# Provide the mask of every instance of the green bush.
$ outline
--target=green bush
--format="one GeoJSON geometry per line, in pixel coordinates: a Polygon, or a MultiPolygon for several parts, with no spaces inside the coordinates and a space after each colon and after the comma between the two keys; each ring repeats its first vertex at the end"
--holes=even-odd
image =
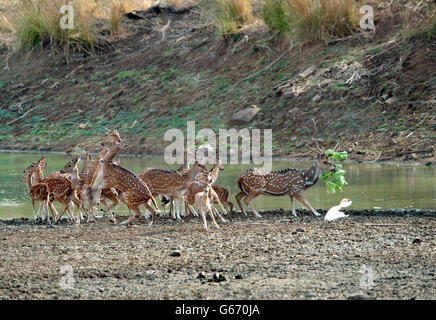
{"type": "Polygon", "coordinates": [[[283,32],[287,32],[291,30],[291,17],[289,8],[288,4],[286,0],[266,0],[262,9],[262,16],[264,21],[268,26],[271,30],[277,30],[283,32]]]}
{"type": "MultiPolygon", "coordinates": [[[[333,164],[333,165],[337,172],[323,172],[321,177],[326,184],[327,192],[330,193],[335,193],[337,189],[342,191],[343,186],[348,185],[347,181],[345,180],[345,176],[346,171],[342,169],[342,165],[338,164],[333,164]]],[[[348,155],[346,151],[341,152],[336,152],[330,149],[325,152],[325,155],[328,157],[330,161],[339,160],[343,160],[348,158],[348,155]]]]}

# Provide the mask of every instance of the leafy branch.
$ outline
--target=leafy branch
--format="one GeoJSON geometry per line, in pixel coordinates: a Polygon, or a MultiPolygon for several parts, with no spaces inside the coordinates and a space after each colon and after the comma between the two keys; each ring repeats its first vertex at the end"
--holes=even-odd
{"type": "MultiPolygon", "coordinates": [[[[343,186],[348,185],[347,181],[345,180],[345,176],[346,171],[342,169],[342,164],[333,164],[333,167],[337,170],[334,172],[323,172],[321,177],[326,184],[328,194],[329,193],[335,193],[337,188],[342,192],[343,186]]],[[[348,158],[348,155],[346,151],[338,152],[330,149],[325,152],[325,154],[329,159],[330,161],[335,160],[343,160],[348,158]]]]}

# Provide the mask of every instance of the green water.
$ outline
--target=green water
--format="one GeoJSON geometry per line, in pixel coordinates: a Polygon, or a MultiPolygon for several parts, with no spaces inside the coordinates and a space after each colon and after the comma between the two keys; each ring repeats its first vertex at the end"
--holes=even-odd
{"type": "MultiPolygon", "coordinates": [[[[357,209],[379,207],[383,209],[400,208],[436,209],[436,167],[397,165],[367,164],[344,164],[343,168],[347,170],[346,178],[349,183],[342,193],[327,194],[325,184],[321,181],[303,193],[314,208],[328,209],[332,206],[338,204],[343,197],[350,198],[353,202],[350,208],[357,209]]],[[[60,170],[72,157],[68,155],[52,154],[20,153],[0,153],[0,218],[9,217],[32,217],[32,212],[26,186],[22,180],[24,168],[44,155],[47,161],[46,175],[51,172],[60,170]]],[[[152,167],[156,168],[171,169],[177,168],[179,165],[167,165],[162,158],[141,158],[121,157],[121,165],[136,173],[140,173],[145,168],[152,167]]],[[[225,165],[225,170],[221,171],[217,183],[230,188],[231,193],[230,200],[237,207],[234,197],[239,191],[236,182],[237,176],[252,166],[248,165],[225,165]]],[[[290,202],[288,197],[274,197],[260,196],[252,202],[256,209],[274,209],[283,208],[290,211],[290,202]]],[[[278,169],[290,167],[303,169],[311,166],[310,162],[275,161],[272,169],[278,169]]],[[[127,212],[125,205],[119,205],[119,213],[127,212]]],[[[297,208],[303,206],[297,201],[297,208]]]]}

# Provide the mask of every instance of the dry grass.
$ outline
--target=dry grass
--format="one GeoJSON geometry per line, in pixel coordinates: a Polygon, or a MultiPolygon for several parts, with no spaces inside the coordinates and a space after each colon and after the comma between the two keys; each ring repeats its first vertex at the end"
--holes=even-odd
{"type": "Polygon", "coordinates": [[[237,34],[239,29],[245,25],[253,21],[253,17],[251,9],[251,0],[216,0],[215,4],[215,8],[213,8],[213,17],[217,28],[220,35],[226,38],[232,37],[233,35],[237,34]]]}
{"type": "Polygon", "coordinates": [[[300,39],[309,40],[324,39],[333,36],[345,36],[353,31],[358,20],[354,9],[352,0],[320,0],[316,1],[312,0],[265,0],[263,11],[263,19],[270,28],[291,34],[300,39]]]}
{"type": "Polygon", "coordinates": [[[76,0],[72,1],[64,0],[0,0],[0,40],[4,41],[10,45],[14,42],[16,48],[32,47],[40,43],[56,41],[70,45],[77,45],[90,48],[102,41],[109,41],[100,35],[104,29],[109,30],[111,35],[118,35],[121,31],[121,23],[122,13],[134,10],[142,10],[147,8],[152,4],[152,0],[76,0]],[[62,30],[58,24],[63,15],[60,11],[60,6],[72,2],[74,9],[74,30],[62,30]]]}
{"type": "Polygon", "coordinates": [[[406,4],[404,9],[401,14],[401,33],[402,39],[407,40],[414,36],[418,34],[424,34],[429,40],[433,40],[435,36],[436,32],[436,4],[432,4],[429,2],[419,2],[417,3],[411,2],[406,4]]]}

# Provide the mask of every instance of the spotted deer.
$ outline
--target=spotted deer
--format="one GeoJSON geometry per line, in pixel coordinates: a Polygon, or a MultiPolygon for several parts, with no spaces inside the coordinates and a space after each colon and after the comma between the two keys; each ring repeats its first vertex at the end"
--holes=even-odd
{"type": "Polygon", "coordinates": [[[155,210],[148,203],[150,199],[157,208],[156,201],[147,185],[134,173],[114,163],[113,159],[125,145],[122,143],[112,143],[108,146],[104,146],[107,148],[107,153],[96,164],[96,170],[94,170],[89,180],[89,186],[94,190],[101,190],[105,188],[113,188],[121,191],[121,199],[134,214],[121,224],[128,224],[141,215],[139,208],[139,205],[143,204],[152,214],[152,219],[150,226],[154,225],[155,219],[155,210]]]}
{"type": "MultiPolygon", "coordinates": [[[[212,184],[212,188],[218,196],[218,198],[221,204],[223,205],[226,210],[227,207],[231,208],[229,210],[230,213],[233,212],[233,204],[232,202],[228,200],[230,195],[230,193],[229,189],[221,185],[214,184],[213,186],[212,184]]],[[[218,204],[218,202],[217,201],[213,202],[218,204]]]]}
{"type": "MultiPolygon", "coordinates": [[[[97,174],[97,171],[100,175],[102,172],[102,161],[103,157],[108,156],[109,151],[109,147],[104,147],[104,144],[102,143],[103,148],[98,154],[96,159],[92,165],[89,165],[89,171],[83,186],[81,190],[80,196],[81,200],[80,202],[79,213],[80,213],[83,206],[86,201],[88,204],[88,222],[94,219],[94,205],[98,203],[100,199],[102,193],[105,188],[100,188],[101,182],[102,177],[97,174]],[[97,182],[95,181],[97,178],[97,182]]],[[[125,146],[122,142],[119,134],[117,129],[105,129],[109,143],[108,145],[120,145],[125,146]]],[[[83,218],[80,214],[79,215],[77,222],[79,225],[83,218]]],[[[111,160],[116,156],[114,153],[111,160]]]]}
{"type": "MultiPolygon", "coordinates": [[[[61,173],[69,173],[71,178],[73,188],[75,189],[78,194],[79,199],[81,198],[82,190],[85,184],[88,174],[83,173],[79,173],[77,164],[81,161],[81,157],[75,157],[72,161],[68,162],[60,172],[61,173]]],[[[107,198],[113,202],[112,206],[107,206],[106,212],[109,210],[111,214],[111,220],[116,224],[116,220],[114,214],[110,209],[116,206],[119,202],[117,197],[111,189],[103,189],[101,194],[102,198],[101,201],[104,202],[103,198],[107,198]]]]}
{"type": "Polygon", "coordinates": [[[208,231],[206,217],[206,213],[208,213],[211,219],[214,226],[218,229],[220,228],[215,219],[214,214],[214,210],[224,223],[227,221],[221,216],[216,208],[214,208],[212,204],[217,197],[216,193],[212,190],[212,180],[210,172],[205,180],[200,186],[199,192],[196,193],[194,197],[194,202],[202,218],[205,231],[208,231]]]}
{"type": "Polygon", "coordinates": [[[48,185],[50,192],[50,198],[49,203],[55,201],[59,202],[62,206],[62,210],[57,214],[56,213],[55,222],[66,212],[71,220],[75,220],[70,210],[69,203],[71,200],[79,208],[80,202],[72,185],[71,180],[66,177],[58,172],[51,174],[45,178],[43,176],[43,171],[46,166],[42,157],[37,165],[31,167],[32,174],[35,179],[35,184],[44,183],[48,185]]]}
{"type": "MultiPolygon", "coordinates": [[[[179,200],[184,201],[182,194],[186,189],[189,183],[194,180],[199,170],[199,163],[196,161],[193,167],[183,172],[179,172],[175,170],[149,169],[145,169],[138,175],[150,189],[154,197],[158,195],[164,195],[172,197],[179,200]]],[[[177,212],[177,219],[181,219],[179,209],[177,212]]],[[[173,212],[173,218],[176,218],[176,217],[173,212]]]]}
{"type": "Polygon", "coordinates": [[[295,197],[313,212],[316,217],[321,215],[311,206],[309,202],[302,194],[302,192],[315,184],[323,171],[328,171],[335,172],[335,168],[328,160],[324,153],[320,148],[318,151],[308,148],[318,154],[315,162],[311,167],[306,170],[301,170],[293,168],[289,168],[275,171],[268,170],[263,168],[251,168],[237,178],[237,182],[241,192],[235,196],[237,203],[246,216],[247,214],[241,203],[242,198],[247,207],[251,209],[256,217],[260,218],[262,217],[250,203],[253,199],[260,195],[275,196],[279,196],[288,195],[291,200],[291,205],[292,213],[296,218],[295,203],[295,197]]]}
{"type": "Polygon", "coordinates": [[[33,163],[23,171],[24,175],[23,180],[26,184],[31,202],[34,220],[36,221],[40,214],[42,208],[45,212],[49,223],[49,208],[54,219],[57,214],[56,209],[51,205],[50,201],[50,191],[49,186],[45,183],[38,183],[32,185],[33,167],[39,165],[39,162],[45,158],[40,158],[42,159],[38,161],[33,163]],[[39,208],[37,212],[35,212],[35,201],[37,201],[40,203],[39,208]],[[55,214],[53,210],[56,212],[55,214]]]}
{"type": "MultiPolygon", "coordinates": [[[[116,221],[114,217],[114,213],[110,211],[114,208],[119,204],[120,190],[112,190],[107,188],[101,190],[101,196],[100,201],[105,207],[102,211],[111,213],[111,220],[116,223],[116,221]],[[110,206],[105,200],[109,200],[113,203],[110,206]]],[[[89,173],[92,169],[95,164],[95,160],[87,153],[85,157],[83,157],[83,166],[82,170],[79,175],[80,181],[81,182],[80,186],[81,190],[84,187],[85,183],[88,179],[89,173]]],[[[98,155],[100,160],[107,151],[108,150],[104,149],[104,153],[98,155]]],[[[118,165],[120,164],[120,159],[114,162],[118,165]]],[[[68,163],[64,169],[68,170],[68,163]]],[[[78,190],[79,194],[82,192],[78,190]]]]}
{"type": "MultiPolygon", "coordinates": [[[[210,181],[210,184],[213,185],[218,178],[219,170],[224,170],[224,168],[218,160],[214,165],[212,169],[209,172],[205,167],[201,168],[199,173],[197,176],[196,181],[189,183],[185,193],[184,194],[185,212],[188,213],[190,208],[195,214],[195,212],[192,207],[195,201],[195,197],[196,193],[204,191],[204,185],[210,181]]],[[[215,203],[219,204],[224,214],[228,214],[227,213],[220,200],[221,200],[219,196],[215,191],[212,186],[212,191],[208,192],[209,196],[213,198],[212,204],[215,203]]],[[[222,220],[226,221],[225,220],[220,216],[222,220]]],[[[223,195],[225,194],[219,192],[223,195]]],[[[220,189],[219,187],[216,189],[220,189]]]]}

